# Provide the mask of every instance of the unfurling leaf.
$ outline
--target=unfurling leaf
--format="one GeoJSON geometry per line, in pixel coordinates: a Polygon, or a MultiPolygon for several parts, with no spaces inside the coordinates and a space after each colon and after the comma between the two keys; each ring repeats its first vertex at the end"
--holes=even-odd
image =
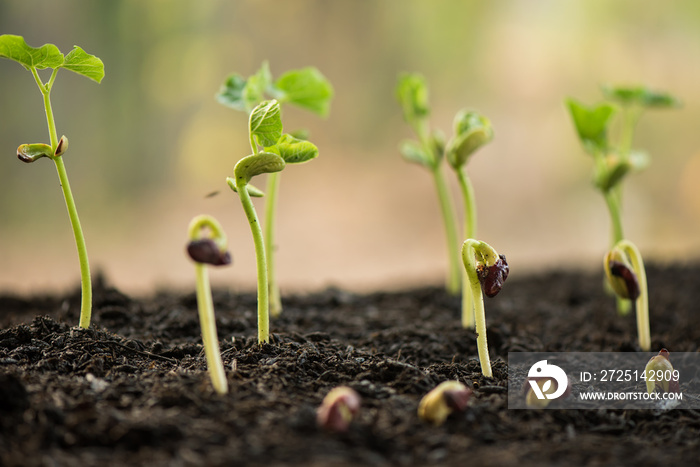
{"type": "Polygon", "coordinates": [[[256,140],[261,146],[266,147],[275,145],[281,137],[283,128],[280,113],[280,106],[278,101],[274,100],[264,101],[254,108],[250,117],[250,125],[249,132],[255,136],[256,140]]]}
{"type": "Polygon", "coordinates": [[[447,160],[453,168],[457,169],[463,166],[467,161],[470,155],[478,149],[492,140],[494,135],[492,127],[489,119],[474,111],[462,110],[455,116],[454,127],[454,137],[450,142],[447,149],[447,160]]]}
{"type": "Polygon", "coordinates": [[[607,150],[607,129],[611,119],[615,111],[615,107],[608,103],[603,103],[593,107],[586,106],[573,99],[567,99],[566,104],[571,116],[580,139],[584,147],[588,152],[603,151],[607,150]]]}
{"type": "Polygon", "coordinates": [[[255,176],[265,173],[272,173],[282,171],[286,165],[284,159],[278,155],[273,153],[261,152],[261,153],[250,155],[239,160],[234,169],[234,173],[236,181],[235,185],[238,187],[245,185],[255,176]]]}
{"type": "Polygon", "coordinates": [[[429,112],[428,95],[427,85],[425,79],[422,75],[416,74],[404,73],[399,76],[399,80],[396,89],[396,96],[403,109],[404,119],[409,123],[428,117],[429,112]]]}
{"type": "Polygon", "coordinates": [[[253,75],[249,77],[242,91],[242,97],[245,104],[245,110],[249,111],[265,99],[265,92],[271,84],[271,74],[269,68],[268,62],[264,61],[260,69],[253,75]]]}
{"type": "Polygon", "coordinates": [[[226,80],[219,90],[216,96],[217,101],[223,105],[233,108],[240,111],[247,111],[246,102],[243,97],[243,92],[246,85],[246,80],[241,76],[237,74],[231,74],[226,80]]]}
{"type": "Polygon", "coordinates": [[[333,88],[331,84],[319,70],[314,67],[308,67],[302,69],[289,71],[283,74],[274,84],[274,90],[280,93],[280,99],[311,111],[323,117],[327,117],[329,113],[331,100],[333,96],[333,88]]]}
{"type": "Polygon", "coordinates": [[[414,141],[410,140],[406,140],[401,143],[401,145],[399,149],[401,154],[406,161],[418,164],[432,170],[435,164],[431,156],[424,151],[421,145],[414,141]]]}
{"type": "Polygon", "coordinates": [[[318,149],[312,142],[297,139],[288,134],[284,134],[274,146],[266,147],[265,151],[277,154],[283,158],[286,163],[301,163],[306,162],[315,158],[318,156],[318,149]]]}

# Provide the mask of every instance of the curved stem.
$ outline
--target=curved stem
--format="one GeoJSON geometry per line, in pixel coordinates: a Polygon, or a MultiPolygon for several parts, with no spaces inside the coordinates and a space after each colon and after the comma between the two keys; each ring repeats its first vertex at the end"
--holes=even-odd
{"type": "Polygon", "coordinates": [[[480,282],[476,268],[476,255],[478,250],[479,255],[485,258],[487,263],[493,255],[497,260],[498,256],[492,248],[483,242],[472,239],[467,239],[462,246],[462,259],[468,276],[471,293],[474,298],[475,321],[477,337],[477,345],[482,374],[487,377],[492,377],[492,372],[487,342],[485,314],[480,282]]]}
{"type": "MultiPolygon", "coordinates": [[[[473,187],[463,166],[456,170],[463,198],[465,211],[464,222],[464,234],[465,238],[476,238],[476,224],[477,220],[476,213],[476,205],[473,187]]],[[[464,269],[462,272],[462,327],[470,329],[474,329],[475,325],[474,304],[474,297],[471,289],[469,277],[464,269]]]]}
{"type": "Polygon", "coordinates": [[[237,184],[237,191],[250,226],[254,242],[256,255],[258,292],[258,341],[260,344],[269,342],[269,305],[267,264],[263,234],[254,206],[246,188],[246,184],[237,184]]]}
{"type": "Polygon", "coordinates": [[[217,333],[210,286],[205,264],[195,263],[196,287],[198,310],[202,333],[202,337],[204,345],[208,371],[215,391],[220,394],[226,394],[228,391],[228,385],[221,357],[219,343],[217,333]]]}
{"type": "Polygon", "coordinates": [[[640,294],[636,301],[636,313],[638,336],[640,348],[644,351],[649,351],[651,350],[648,302],[648,290],[645,269],[641,254],[635,245],[631,242],[627,240],[623,240],[617,244],[617,248],[621,248],[630,259],[633,268],[636,275],[640,291],[640,294]]]}
{"type": "Polygon", "coordinates": [[[446,287],[449,293],[455,295],[459,293],[461,278],[461,268],[459,264],[459,243],[453,205],[452,204],[443,170],[438,166],[432,171],[434,178],[446,233],[448,253],[448,265],[449,269],[446,287]]]}
{"type": "Polygon", "coordinates": [[[281,175],[280,171],[269,174],[266,192],[265,223],[265,239],[267,259],[268,278],[270,298],[270,312],[273,317],[279,316],[282,310],[281,300],[279,287],[276,279],[275,256],[275,227],[276,209],[281,175]]]}
{"type": "MultiPolygon", "coordinates": [[[[52,158],[55,164],[60,182],[73,232],[79,259],[81,278],[81,309],[79,325],[82,329],[90,326],[92,306],[92,291],[90,271],[86,245],[75,202],[73,197],[63,159],[59,156],[52,158]]],[[[36,70],[31,68],[33,75],[42,93],[51,143],[52,151],[56,150],[58,143],[57,132],[50,99],[50,92],[58,69],[54,69],[48,84],[43,86],[36,70]]]]}
{"type": "MultiPolygon", "coordinates": [[[[604,195],[611,219],[612,231],[612,239],[611,243],[613,246],[623,240],[624,236],[621,217],[621,205],[620,207],[621,186],[618,186],[604,193],[604,195]]],[[[631,310],[631,302],[616,296],[616,302],[618,314],[625,317],[631,310]]],[[[610,290],[608,285],[608,290],[610,290]]]]}

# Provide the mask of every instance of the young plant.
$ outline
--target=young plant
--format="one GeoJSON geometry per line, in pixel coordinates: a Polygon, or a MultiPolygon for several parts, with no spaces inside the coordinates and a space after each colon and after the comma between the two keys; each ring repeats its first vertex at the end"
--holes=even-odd
{"type": "MultiPolygon", "coordinates": [[[[471,155],[478,149],[493,139],[493,130],[489,119],[474,111],[462,110],[456,114],[454,122],[454,137],[447,143],[446,154],[446,159],[457,175],[462,194],[465,213],[464,218],[464,238],[476,238],[476,227],[477,223],[476,204],[473,188],[466,171],[466,165],[471,155]]],[[[462,291],[462,327],[473,329],[475,324],[474,307],[474,299],[467,274],[463,274],[462,291]]]]}
{"type": "Polygon", "coordinates": [[[72,71],[100,83],[104,76],[104,65],[100,59],[87,53],[77,45],[65,57],[54,44],[46,44],[38,48],[30,47],[20,35],[0,35],[0,56],[17,62],[31,72],[42,95],[49,130],[50,144],[24,144],[18,147],[17,154],[20,160],[30,163],[44,156],[52,160],[56,167],[76,243],[80,265],[82,294],[79,327],[88,328],[90,324],[92,307],[92,290],[88,256],[84,237],[62,156],[68,147],[68,139],[63,135],[59,140],[52,108],[50,96],[58,71],[64,69],[72,71]],[[52,69],[48,82],[44,82],[40,76],[39,70],[52,69]]]}
{"type": "Polygon", "coordinates": [[[645,270],[641,254],[635,245],[628,240],[621,240],[604,256],[604,269],[608,283],[617,297],[630,303],[635,302],[639,346],[644,351],[651,351],[647,282],[645,270]]]}
{"type": "Polygon", "coordinates": [[[406,140],[401,143],[400,152],[406,161],[423,166],[431,172],[436,188],[445,230],[447,242],[449,270],[446,285],[447,291],[452,294],[456,294],[460,291],[461,269],[459,262],[459,239],[453,204],[449,192],[442,164],[444,156],[444,139],[440,132],[430,131],[428,119],[429,112],[427,83],[422,75],[405,73],[399,76],[396,88],[396,96],[402,108],[404,120],[410,125],[417,136],[419,141],[406,140]]]}
{"type": "Polygon", "coordinates": [[[645,380],[648,394],[655,392],[664,393],[680,393],[679,376],[679,371],[674,369],[670,361],[670,353],[664,348],[655,356],[651,358],[645,367],[645,380]]]}
{"type": "Polygon", "coordinates": [[[268,270],[264,237],[252,200],[250,196],[262,196],[262,192],[248,183],[254,176],[266,173],[270,174],[283,170],[287,163],[295,163],[307,161],[317,157],[318,149],[314,144],[283,133],[279,101],[273,100],[260,102],[251,112],[249,118],[249,137],[252,154],[239,160],[234,169],[234,178],[227,178],[228,185],[238,194],[250,226],[254,241],[256,255],[258,290],[258,342],[269,342],[269,295],[268,270]]]}
{"type": "Polygon", "coordinates": [[[208,371],[215,391],[220,394],[226,394],[228,390],[228,385],[221,357],[218,339],[211,290],[206,265],[208,264],[216,266],[227,265],[231,263],[231,257],[227,249],[227,241],[221,225],[211,216],[200,215],[194,218],[191,222],[188,229],[188,238],[187,253],[194,262],[196,278],[196,292],[199,317],[208,371]]]}
{"type": "MultiPolygon", "coordinates": [[[[570,98],[565,101],[584,150],[592,156],[594,161],[593,183],[601,192],[605,199],[611,219],[612,231],[611,248],[625,238],[621,217],[622,207],[622,179],[631,172],[643,170],[650,162],[646,153],[632,149],[635,126],[644,109],[651,108],[667,108],[679,106],[679,101],[667,93],[652,91],[644,87],[604,87],[603,92],[607,101],[590,107],[570,98]],[[611,144],[609,137],[609,131],[614,117],[618,112],[621,116],[621,124],[617,144],[611,144]]],[[[618,310],[622,315],[630,312],[631,302],[618,298],[618,310]]]]}
{"type": "Polygon", "coordinates": [[[339,432],[346,432],[352,421],[357,415],[360,409],[361,403],[361,398],[357,392],[351,388],[346,386],[340,386],[331,390],[325,397],[317,410],[317,425],[330,431],[339,432]]]}
{"type": "Polygon", "coordinates": [[[473,392],[461,382],[452,380],[443,382],[429,392],[421,399],[418,409],[418,417],[436,426],[442,425],[450,414],[454,412],[462,412],[466,410],[468,402],[473,392]]]}
{"type": "MultiPolygon", "coordinates": [[[[333,95],[333,89],[329,81],[314,67],[288,71],[273,82],[268,63],[264,62],[256,73],[246,79],[238,74],[232,74],[225,81],[216,97],[219,103],[237,110],[250,113],[254,107],[264,100],[266,95],[276,99],[281,104],[288,103],[308,110],[324,118],[328,116],[333,95]]],[[[275,256],[275,222],[281,172],[274,172],[269,175],[266,189],[267,193],[265,211],[265,238],[270,299],[270,311],[273,316],[278,316],[282,310],[279,287],[276,279],[275,256]]],[[[287,162],[300,163],[305,160],[299,160],[287,162]]],[[[296,136],[302,138],[297,131],[296,136]]]]}
{"type": "Polygon", "coordinates": [[[468,276],[470,289],[473,301],[478,352],[482,373],[485,377],[492,377],[492,372],[487,342],[485,315],[482,292],[489,297],[493,297],[499,293],[509,273],[509,268],[504,255],[499,255],[489,244],[473,239],[467,239],[462,245],[462,260],[468,276]]]}

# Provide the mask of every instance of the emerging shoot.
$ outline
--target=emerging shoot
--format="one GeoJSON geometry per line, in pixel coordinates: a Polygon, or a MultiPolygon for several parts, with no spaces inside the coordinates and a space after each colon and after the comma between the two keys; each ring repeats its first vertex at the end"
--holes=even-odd
{"type": "Polygon", "coordinates": [[[301,162],[315,158],[318,154],[318,148],[310,142],[297,139],[288,134],[284,134],[280,113],[280,104],[275,100],[262,102],[253,109],[249,118],[249,137],[252,154],[239,160],[234,169],[234,177],[227,180],[228,185],[238,194],[250,226],[255,246],[257,270],[258,294],[258,340],[261,344],[269,341],[269,292],[267,254],[263,232],[250,196],[261,196],[262,192],[248,183],[254,176],[279,172],[289,163],[301,162]]]}
{"type": "Polygon", "coordinates": [[[339,432],[346,432],[352,421],[358,413],[361,405],[361,399],[358,393],[349,387],[345,386],[341,386],[333,389],[328,393],[317,410],[317,425],[330,431],[339,432]]]}
{"type": "Polygon", "coordinates": [[[470,289],[473,299],[477,345],[482,374],[487,377],[492,377],[492,372],[487,342],[485,315],[482,292],[489,297],[493,297],[499,293],[509,273],[509,268],[504,255],[499,255],[489,244],[473,239],[467,239],[462,246],[462,260],[468,276],[470,289]]]}
{"type": "Polygon", "coordinates": [[[221,357],[216,327],[212,296],[206,266],[207,264],[216,266],[227,265],[231,263],[231,257],[227,249],[226,237],[218,221],[210,216],[201,215],[194,218],[191,222],[188,229],[188,238],[187,253],[194,262],[196,277],[196,289],[199,317],[208,371],[215,391],[220,394],[226,394],[228,390],[228,385],[221,357]]]}
{"type": "Polygon", "coordinates": [[[635,245],[627,240],[621,240],[604,256],[604,268],[608,282],[614,292],[620,299],[635,303],[639,346],[644,351],[650,351],[651,347],[647,283],[645,270],[641,254],[635,245]]]}
{"type": "MultiPolygon", "coordinates": [[[[229,75],[216,96],[218,102],[228,107],[249,113],[268,96],[275,98],[280,104],[288,103],[308,110],[324,118],[328,116],[333,89],[330,83],[316,68],[312,67],[289,71],[273,82],[268,63],[264,62],[256,73],[246,79],[237,74],[229,75]]],[[[268,177],[265,213],[265,244],[270,300],[270,311],[273,316],[278,316],[282,310],[279,288],[276,278],[275,255],[275,223],[277,202],[281,177],[281,172],[273,172],[268,177]]],[[[311,159],[302,158],[289,158],[286,163],[302,163],[311,159]]],[[[307,139],[296,134],[299,139],[307,139]]]]}
{"type": "MultiPolygon", "coordinates": [[[[622,181],[627,174],[645,169],[649,163],[649,156],[641,151],[633,150],[632,146],[635,127],[644,109],[649,108],[670,108],[679,106],[680,102],[669,94],[650,90],[644,87],[605,87],[601,90],[608,101],[590,107],[570,98],[565,101],[583,149],[592,156],[594,162],[593,183],[602,193],[607,205],[611,220],[611,247],[625,238],[622,222],[622,181]],[[616,114],[621,116],[621,125],[616,144],[610,143],[609,130],[616,114]]],[[[630,302],[618,299],[618,312],[624,315],[630,312],[630,302]]]]}
{"type": "Polygon", "coordinates": [[[648,393],[658,392],[663,393],[680,393],[679,378],[679,371],[674,369],[670,361],[670,353],[664,348],[655,356],[651,358],[645,367],[645,380],[648,393]]]}
{"type": "Polygon", "coordinates": [[[418,412],[419,418],[436,426],[442,425],[450,414],[454,412],[461,412],[465,411],[469,400],[473,392],[461,382],[452,380],[454,381],[445,381],[433,389],[424,396],[419,403],[418,412]]]}
{"type": "Polygon", "coordinates": [[[0,56],[17,62],[31,72],[42,95],[49,130],[50,144],[22,144],[17,151],[18,158],[24,162],[31,163],[44,156],[52,160],[56,167],[76,243],[81,273],[81,311],[79,324],[80,328],[89,328],[92,308],[92,288],[87,250],[75,202],[70,187],[66,170],[62,156],[68,147],[68,140],[64,135],[59,140],[51,104],[50,96],[58,71],[63,68],[84,76],[99,83],[104,78],[104,66],[101,60],[76,46],[65,57],[54,44],[46,44],[36,49],[26,44],[21,36],[7,34],[0,36],[0,56]],[[49,80],[45,83],[40,76],[38,70],[52,69],[49,80]]]}

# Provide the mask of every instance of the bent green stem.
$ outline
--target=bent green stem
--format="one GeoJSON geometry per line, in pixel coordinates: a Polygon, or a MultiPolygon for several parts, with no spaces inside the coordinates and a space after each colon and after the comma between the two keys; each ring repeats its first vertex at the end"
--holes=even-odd
{"type": "Polygon", "coordinates": [[[229,391],[222,360],[220,350],[215,321],[211,291],[208,274],[205,265],[200,263],[195,263],[196,285],[196,291],[199,317],[201,326],[203,343],[204,345],[208,371],[215,391],[220,394],[225,394],[229,391]]]}
{"type": "Polygon", "coordinates": [[[628,240],[623,240],[617,243],[616,247],[622,250],[629,258],[637,278],[640,294],[636,301],[636,313],[638,337],[640,348],[644,351],[651,351],[649,314],[648,301],[648,290],[645,269],[641,254],[635,245],[628,240]]]}
{"type": "MultiPolygon", "coordinates": [[[[464,218],[464,235],[467,239],[476,237],[476,223],[477,221],[475,197],[473,187],[464,167],[461,167],[456,171],[464,202],[465,215],[464,218]]],[[[466,270],[462,270],[462,324],[463,328],[474,329],[475,325],[474,302],[474,297],[466,270]]]]}
{"type": "Polygon", "coordinates": [[[451,200],[443,170],[439,165],[432,171],[434,178],[439,202],[445,228],[448,252],[449,263],[448,265],[449,269],[446,286],[447,290],[450,294],[455,295],[459,293],[461,280],[461,268],[459,264],[459,252],[458,248],[459,242],[453,206],[451,200]]]}
{"type": "Polygon", "coordinates": [[[259,344],[266,343],[269,341],[269,298],[268,283],[267,264],[264,239],[262,230],[250,196],[246,188],[247,183],[240,183],[237,178],[236,186],[243,208],[249,223],[254,241],[254,245],[256,254],[258,293],[258,340],[259,344]]]}
{"type": "Polygon", "coordinates": [[[482,374],[487,377],[492,377],[492,372],[487,342],[485,314],[480,281],[477,271],[476,257],[478,254],[481,263],[487,266],[492,266],[497,261],[499,257],[495,250],[484,242],[469,238],[463,243],[462,250],[462,258],[469,280],[470,291],[474,299],[475,325],[477,336],[477,345],[482,374]]]}
{"type": "Polygon", "coordinates": [[[267,196],[265,210],[265,238],[266,248],[270,306],[270,312],[273,317],[279,316],[282,311],[282,307],[279,287],[276,279],[275,256],[275,216],[281,176],[281,172],[276,172],[268,175],[268,180],[266,192],[267,196]]]}
{"type": "MultiPolygon", "coordinates": [[[[92,291],[90,270],[86,244],[79,218],[76,205],[71,190],[62,156],[52,158],[55,164],[60,182],[73,232],[79,259],[81,278],[81,309],[79,325],[82,329],[90,326],[92,306],[92,291]]],[[[41,81],[36,69],[32,68],[32,73],[42,93],[51,143],[52,151],[56,150],[58,143],[58,138],[50,98],[50,92],[58,70],[54,69],[49,81],[45,86],[41,81]]]]}

